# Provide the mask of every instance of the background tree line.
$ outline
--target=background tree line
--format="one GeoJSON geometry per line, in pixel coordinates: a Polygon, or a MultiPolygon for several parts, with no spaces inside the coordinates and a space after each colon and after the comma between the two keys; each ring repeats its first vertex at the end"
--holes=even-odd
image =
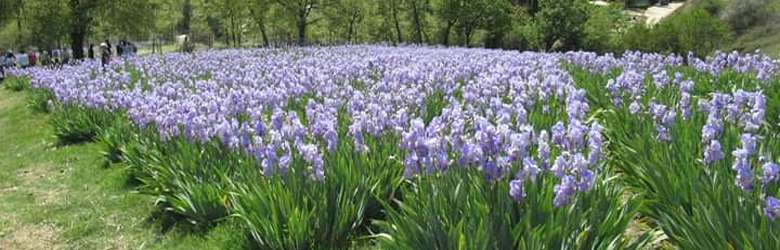
{"type": "MultiPolygon", "coordinates": [[[[644,44],[643,36],[676,36],[703,25],[712,26],[708,31],[719,31],[726,26],[714,15],[698,12],[694,18],[677,18],[689,24],[675,26],[674,34],[652,33],[642,24],[636,24],[623,10],[621,0],[609,7],[595,6],[584,0],[0,0],[0,47],[16,47],[32,45],[41,48],[51,48],[57,46],[80,47],[88,41],[96,42],[105,39],[124,39],[138,41],[173,41],[177,35],[187,34],[193,42],[209,46],[232,47],[286,44],[328,44],[363,43],[420,44],[550,51],[583,49],[604,52],[617,52],[627,49],[637,49],[676,52],[691,48],[677,45],[665,47],[670,41],[660,41],[658,46],[644,44]]],[[[728,31],[714,36],[712,44],[717,45],[728,39],[728,31]]],[[[706,54],[712,49],[708,48],[697,52],[706,54]]]]}

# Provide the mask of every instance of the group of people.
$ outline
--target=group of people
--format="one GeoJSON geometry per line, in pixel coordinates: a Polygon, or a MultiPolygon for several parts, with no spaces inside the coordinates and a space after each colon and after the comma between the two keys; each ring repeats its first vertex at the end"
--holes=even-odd
{"type": "MultiPolygon", "coordinates": [[[[28,51],[22,50],[16,53],[11,50],[0,49],[0,80],[4,79],[7,68],[21,68],[34,67],[38,66],[55,68],[76,62],[72,49],[58,49],[40,50],[32,49],[28,51]]],[[[108,64],[115,53],[117,57],[125,58],[137,55],[137,49],[136,45],[128,41],[122,40],[114,47],[108,40],[105,40],[100,46],[99,51],[96,51],[95,45],[91,44],[83,50],[84,54],[88,60],[93,60],[99,58],[104,66],[108,64]]]]}
{"type": "MultiPolygon", "coordinates": [[[[120,40],[118,44],[114,48],[109,40],[105,40],[100,46],[101,58],[107,56],[109,57],[115,52],[118,57],[122,57],[124,58],[137,55],[137,49],[136,45],[132,43],[125,40],[120,40]]],[[[94,45],[90,44],[88,51],[88,58],[93,59],[95,58],[94,49],[94,45]]]]}
{"type": "Polygon", "coordinates": [[[22,49],[19,53],[15,53],[11,50],[6,50],[0,49],[0,75],[0,80],[2,80],[5,76],[7,68],[24,68],[38,66],[56,67],[65,64],[70,63],[72,56],[73,58],[72,50],[65,50],[55,49],[50,51],[44,50],[43,51],[31,50],[28,52],[22,49]]]}

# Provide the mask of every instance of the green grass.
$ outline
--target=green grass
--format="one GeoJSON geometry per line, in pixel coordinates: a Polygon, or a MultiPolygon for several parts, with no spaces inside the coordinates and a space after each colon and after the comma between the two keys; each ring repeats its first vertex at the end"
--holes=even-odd
{"type": "Polygon", "coordinates": [[[49,115],[31,110],[26,104],[27,92],[12,92],[0,89],[0,142],[0,204],[0,245],[4,249],[44,249],[48,248],[67,249],[228,249],[241,246],[244,240],[236,231],[233,223],[224,223],[204,234],[192,234],[176,228],[163,232],[163,224],[154,214],[154,197],[137,193],[128,184],[128,175],[122,166],[103,167],[105,159],[100,152],[100,146],[94,142],[67,146],[58,146],[53,130],[48,123],[49,115]]]}

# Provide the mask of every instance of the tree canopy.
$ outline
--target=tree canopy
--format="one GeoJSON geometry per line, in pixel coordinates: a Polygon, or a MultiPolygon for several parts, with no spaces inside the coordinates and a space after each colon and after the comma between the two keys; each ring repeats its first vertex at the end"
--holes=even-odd
{"type": "Polygon", "coordinates": [[[0,0],[0,47],[21,48],[32,46],[44,49],[59,47],[72,47],[75,57],[82,57],[78,48],[107,39],[141,41],[173,41],[178,35],[187,35],[193,42],[210,46],[242,47],[253,46],[364,43],[421,44],[530,50],[560,50],[583,49],[607,51],[617,48],[619,33],[627,30],[625,23],[630,22],[619,9],[615,11],[592,5],[585,0],[0,0]]]}

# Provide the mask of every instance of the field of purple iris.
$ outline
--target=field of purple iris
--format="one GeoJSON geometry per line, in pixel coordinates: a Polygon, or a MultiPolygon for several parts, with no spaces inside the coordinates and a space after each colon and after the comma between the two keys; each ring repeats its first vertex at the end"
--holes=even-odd
{"type": "Polygon", "coordinates": [[[32,68],[10,72],[30,86],[31,106],[52,113],[52,127],[63,145],[92,139],[103,144],[108,162],[127,167],[139,190],[159,197],[158,207],[186,225],[204,231],[229,218],[240,222],[253,245],[263,249],[340,249],[368,243],[381,249],[629,249],[672,246],[684,249],[771,249],[780,245],[780,189],[780,69],[777,61],[760,54],[719,53],[707,58],[634,52],[617,56],[583,52],[543,53],[476,49],[417,47],[344,46],[206,51],[193,54],[168,54],[118,60],[105,67],[96,61],[54,69],[32,68]]]}

